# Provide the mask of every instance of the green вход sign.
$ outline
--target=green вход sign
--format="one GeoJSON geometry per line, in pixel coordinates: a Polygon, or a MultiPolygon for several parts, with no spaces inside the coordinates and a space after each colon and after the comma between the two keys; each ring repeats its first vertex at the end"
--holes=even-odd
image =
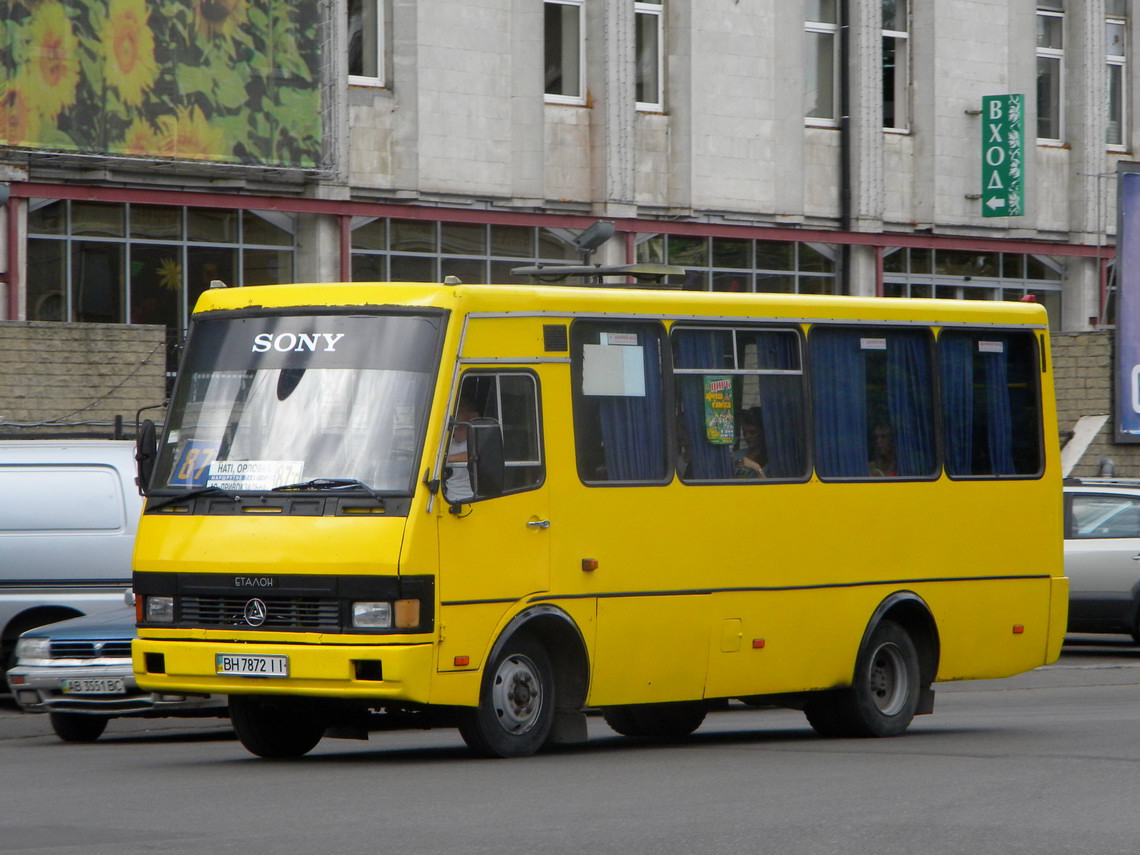
{"type": "Polygon", "coordinates": [[[1019,94],[994,96],[984,96],[982,110],[982,190],[981,195],[982,213],[984,217],[1022,216],[1024,212],[1024,96],[1019,94]]]}

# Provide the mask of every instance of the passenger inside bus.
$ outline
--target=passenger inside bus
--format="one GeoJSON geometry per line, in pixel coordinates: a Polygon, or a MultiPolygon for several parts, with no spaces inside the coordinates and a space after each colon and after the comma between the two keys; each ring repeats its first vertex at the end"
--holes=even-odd
{"type": "Polygon", "coordinates": [[[870,474],[875,477],[895,477],[898,473],[893,430],[889,423],[881,422],[874,427],[871,448],[872,455],[869,464],[870,474]]]}
{"type": "Polygon", "coordinates": [[[765,478],[764,465],[768,462],[759,407],[751,407],[741,412],[741,439],[743,447],[735,460],[736,473],[737,477],[752,478],[765,478]]]}

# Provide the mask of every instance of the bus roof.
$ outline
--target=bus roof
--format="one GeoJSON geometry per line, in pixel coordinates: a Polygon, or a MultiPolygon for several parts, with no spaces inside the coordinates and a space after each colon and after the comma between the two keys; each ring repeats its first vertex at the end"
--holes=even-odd
{"type": "Polygon", "coordinates": [[[1048,319],[1044,307],[1037,303],[1021,302],[854,297],[823,295],[689,291],[553,285],[479,285],[426,283],[373,282],[367,283],[320,283],[224,288],[213,287],[200,296],[194,313],[230,310],[282,309],[312,307],[434,307],[469,313],[525,313],[564,316],[602,312],[670,319],[766,319],[799,322],[846,320],[940,324],[986,324],[1045,327],[1048,319]]]}

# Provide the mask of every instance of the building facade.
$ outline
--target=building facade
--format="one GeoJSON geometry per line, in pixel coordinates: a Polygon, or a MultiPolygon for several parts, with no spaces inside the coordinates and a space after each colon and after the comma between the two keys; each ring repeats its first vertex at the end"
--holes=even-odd
{"type": "Polygon", "coordinates": [[[276,0],[187,0],[185,14],[161,19],[146,0],[16,0],[0,45],[0,236],[0,321],[164,325],[171,343],[169,364],[196,296],[215,279],[243,287],[281,281],[414,280],[514,281],[512,267],[583,260],[574,238],[598,219],[613,222],[616,234],[590,257],[597,262],[663,261],[686,269],[675,286],[706,289],[1041,301],[1056,331],[1074,333],[1112,327],[1116,168],[1137,145],[1133,11],[1128,0],[751,0],[345,0],[299,4],[276,0]],[[996,130],[988,113],[994,95],[1015,106],[1015,123],[996,130]],[[995,210],[994,185],[1016,184],[995,210]]]}

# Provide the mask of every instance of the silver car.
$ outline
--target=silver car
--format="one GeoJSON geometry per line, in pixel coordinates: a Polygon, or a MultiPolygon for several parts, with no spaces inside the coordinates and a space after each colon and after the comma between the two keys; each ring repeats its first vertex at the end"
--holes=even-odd
{"type": "Polygon", "coordinates": [[[136,635],[134,607],[122,607],[111,612],[75,618],[28,630],[20,636],[16,648],[16,664],[7,674],[9,686],[16,701],[24,711],[49,714],[53,730],[61,739],[71,742],[89,742],[98,739],[112,717],[210,716],[223,717],[227,715],[226,697],[217,695],[159,695],[140,690],[134,680],[131,661],[131,642],[136,635]]]}
{"type": "Polygon", "coordinates": [[[1070,602],[1068,630],[1074,632],[1129,634],[1140,644],[1140,481],[1088,479],[1078,482],[1067,482],[1064,488],[1065,504],[1065,569],[1070,581],[1070,602]]]}

